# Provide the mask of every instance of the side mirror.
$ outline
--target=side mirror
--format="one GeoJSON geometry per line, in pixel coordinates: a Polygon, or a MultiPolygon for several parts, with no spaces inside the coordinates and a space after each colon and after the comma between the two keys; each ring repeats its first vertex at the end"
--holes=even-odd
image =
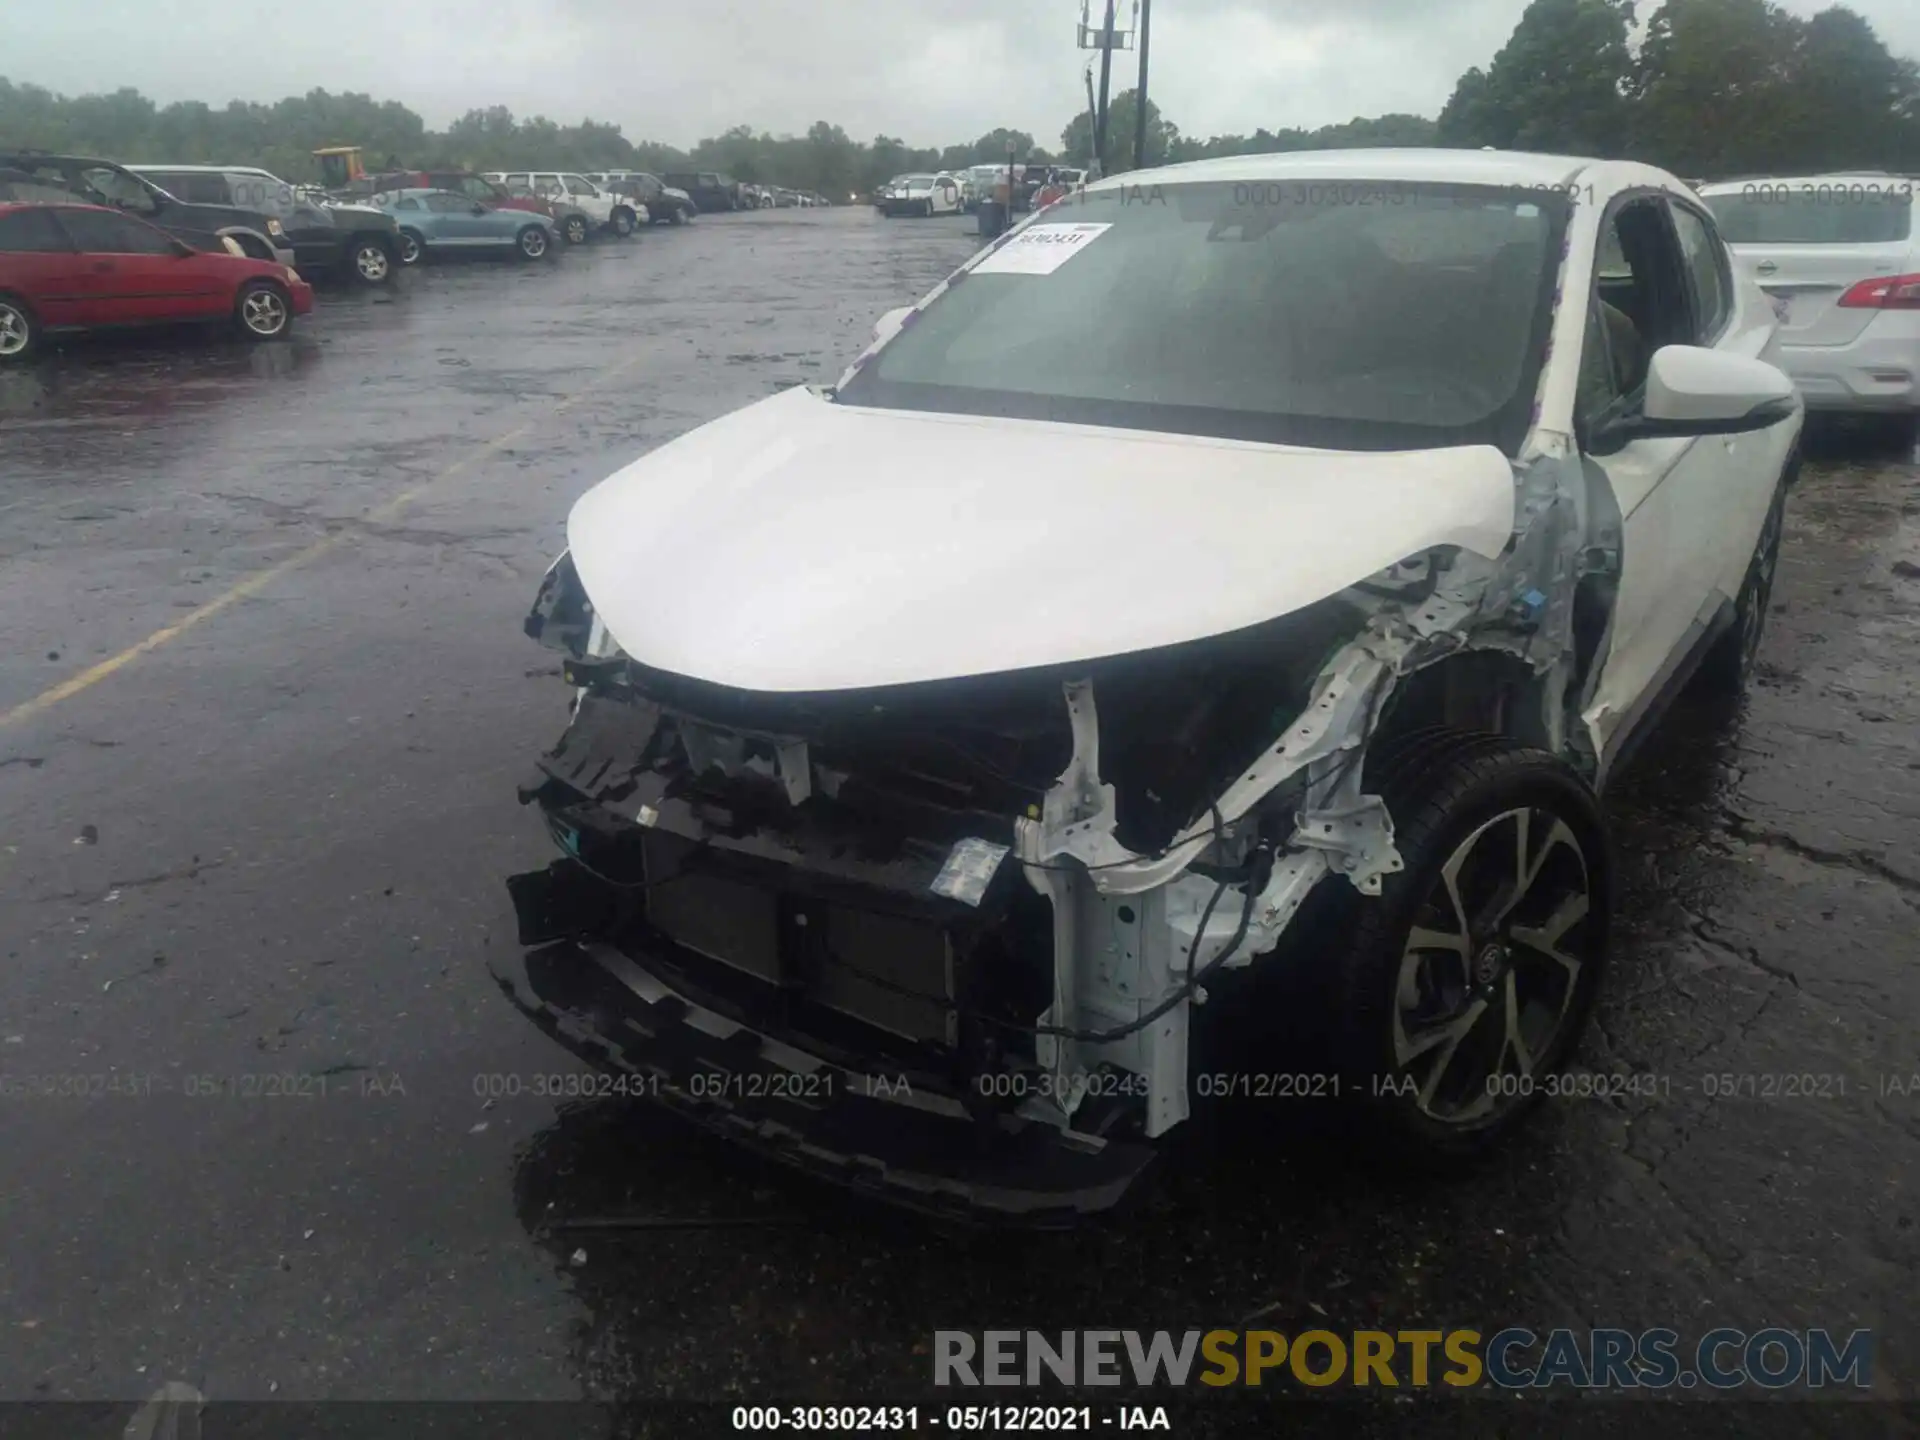
{"type": "Polygon", "coordinates": [[[1684,345],[1665,345],[1651,357],[1642,409],[1603,428],[1594,453],[1609,453],[1625,443],[1642,438],[1682,438],[1749,433],[1767,429],[1793,415],[1799,403],[1795,384],[1781,369],[1763,361],[1706,348],[1684,345]]]}
{"type": "Polygon", "coordinates": [[[913,306],[895,308],[885,313],[874,326],[873,338],[876,343],[889,339],[902,328],[906,320],[913,312],[913,306]]]}
{"type": "Polygon", "coordinates": [[[472,205],[471,213],[475,215],[482,215],[486,213],[487,207],[483,204],[477,202],[472,205]]]}
{"type": "Polygon", "coordinates": [[[179,240],[173,240],[172,245],[172,253],[175,259],[191,258],[201,252],[179,240]]]}

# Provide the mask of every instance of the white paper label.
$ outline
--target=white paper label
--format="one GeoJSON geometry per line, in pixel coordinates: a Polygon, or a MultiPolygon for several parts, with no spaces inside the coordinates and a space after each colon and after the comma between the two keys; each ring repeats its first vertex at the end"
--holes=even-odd
{"type": "Polygon", "coordinates": [[[1111,223],[1059,223],[1029,225],[977,265],[972,274],[1051,274],[1110,227],[1111,223]]]}
{"type": "Polygon", "coordinates": [[[977,838],[967,838],[956,843],[930,888],[937,894],[977,907],[980,903],[1001,862],[1009,852],[1009,847],[977,838]]]}

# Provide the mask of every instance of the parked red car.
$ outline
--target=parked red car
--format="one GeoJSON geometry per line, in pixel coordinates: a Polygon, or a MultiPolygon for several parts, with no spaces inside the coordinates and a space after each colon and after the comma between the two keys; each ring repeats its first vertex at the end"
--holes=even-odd
{"type": "Polygon", "coordinates": [[[49,332],[199,321],[230,323],[248,339],[269,340],[285,337],[294,317],[312,311],[313,289],[289,266],[222,251],[199,251],[134,217],[112,209],[78,204],[0,203],[0,364],[31,354],[49,332]]]}

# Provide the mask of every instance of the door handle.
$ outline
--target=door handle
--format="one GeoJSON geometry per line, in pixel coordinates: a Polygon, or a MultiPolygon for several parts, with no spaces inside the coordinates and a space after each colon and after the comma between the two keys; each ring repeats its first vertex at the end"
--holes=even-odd
{"type": "Polygon", "coordinates": [[[1770,260],[1766,260],[1758,263],[1756,267],[1758,273],[1771,275],[1777,272],[1778,267],[1776,263],[1770,260]]]}

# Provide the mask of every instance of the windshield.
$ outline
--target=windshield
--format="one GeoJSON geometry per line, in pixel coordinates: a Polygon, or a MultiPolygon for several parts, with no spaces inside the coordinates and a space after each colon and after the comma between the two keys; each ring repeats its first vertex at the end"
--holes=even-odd
{"type": "Polygon", "coordinates": [[[934,177],[930,174],[915,174],[904,177],[899,183],[911,186],[931,186],[934,182],[934,177]]]}
{"type": "Polygon", "coordinates": [[[1356,449],[1390,449],[1490,441],[1513,453],[1530,425],[1533,391],[1544,352],[1565,207],[1537,193],[1475,187],[1384,187],[1378,182],[1248,185],[1219,182],[1155,187],[1152,199],[1115,188],[1069,196],[976,264],[863,366],[836,395],[843,403],[1044,419],[1356,449]]]}
{"type": "Polygon", "coordinates": [[[1803,191],[1783,183],[1746,186],[1741,193],[1703,196],[1728,244],[1845,244],[1890,243],[1908,239],[1911,225],[1911,196],[1889,186],[1886,191],[1859,186],[1808,187],[1803,191]]]}

